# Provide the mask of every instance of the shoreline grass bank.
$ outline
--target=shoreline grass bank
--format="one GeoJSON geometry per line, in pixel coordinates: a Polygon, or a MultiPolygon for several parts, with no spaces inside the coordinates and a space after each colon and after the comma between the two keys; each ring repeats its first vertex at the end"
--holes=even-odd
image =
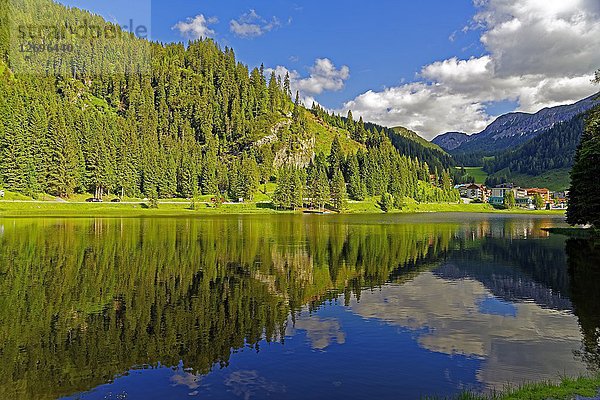
{"type": "MultiPolygon", "coordinates": [[[[150,208],[146,202],[136,201],[117,203],[96,203],[45,201],[0,201],[0,217],[149,217],[188,217],[206,215],[259,214],[301,214],[302,210],[294,211],[282,211],[275,209],[269,202],[227,203],[216,207],[208,203],[198,202],[192,210],[191,201],[173,201],[159,202],[158,208],[150,208]]],[[[564,210],[524,210],[520,209],[504,210],[497,210],[487,204],[463,204],[425,203],[419,204],[415,202],[408,204],[400,210],[392,210],[387,214],[442,213],[483,213],[506,214],[539,215],[564,215],[564,210]]],[[[375,200],[362,202],[349,202],[343,214],[384,214],[375,200]]]]}
{"type": "Polygon", "coordinates": [[[550,399],[554,400],[589,399],[597,399],[600,395],[600,374],[593,376],[584,376],[576,378],[563,377],[558,383],[546,382],[528,383],[515,387],[508,388],[503,391],[486,395],[472,393],[467,391],[451,400],[546,400],[550,399]]]}

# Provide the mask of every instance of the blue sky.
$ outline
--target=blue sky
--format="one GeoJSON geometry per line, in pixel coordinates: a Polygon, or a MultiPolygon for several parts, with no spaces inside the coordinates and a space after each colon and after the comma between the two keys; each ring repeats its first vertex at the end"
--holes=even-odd
{"type": "Polygon", "coordinates": [[[471,133],[480,130],[496,116],[514,110],[533,112],[540,108],[575,101],[594,91],[587,77],[600,63],[600,58],[592,48],[582,60],[580,55],[568,61],[569,53],[578,47],[572,36],[564,48],[553,37],[560,23],[562,38],[574,33],[584,40],[600,43],[597,0],[574,0],[567,5],[561,0],[476,0],[431,0],[411,1],[387,0],[357,1],[223,0],[122,1],[61,0],[62,3],[88,9],[123,25],[130,20],[150,26],[152,39],[164,42],[183,41],[202,35],[212,37],[223,46],[233,47],[239,59],[250,66],[264,65],[281,73],[291,71],[295,85],[307,102],[314,99],[329,109],[345,112],[349,108],[367,119],[387,125],[404,125],[429,138],[449,129],[471,133]],[[558,67],[542,61],[553,57],[561,57],[558,67]],[[515,24],[507,29],[507,21],[515,24]]]}

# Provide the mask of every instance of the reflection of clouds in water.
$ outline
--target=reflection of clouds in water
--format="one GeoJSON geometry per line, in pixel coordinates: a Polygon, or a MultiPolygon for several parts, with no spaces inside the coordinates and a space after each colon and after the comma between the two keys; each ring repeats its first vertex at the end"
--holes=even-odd
{"type": "Polygon", "coordinates": [[[190,389],[196,389],[200,386],[201,380],[201,376],[192,374],[187,372],[179,372],[173,376],[169,379],[173,382],[173,386],[182,385],[186,386],[190,389]]]}
{"type": "Polygon", "coordinates": [[[246,400],[256,397],[257,398],[263,398],[267,395],[285,392],[285,386],[278,383],[268,381],[266,378],[260,376],[257,371],[251,370],[239,370],[231,373],[224,381],[224,383],[235,396],[242,397],[246,400]]]}
{"type": "Polygon", "coordinates": [[[175,375],[171,376],[170,381],[173,382],[172,386],[185,386],[192,390],[189,394],[191,396],[195,396],[199,393],[197,389],[201,386],[201,375],[195,375],[191,373],[183,371],[178,371],[175,375]]]}
{"type": "Polygon", "coordinates": [[[310,316],[297,319],[293,327],[288,323],[288,330],[286,333],[287,336],[293,336],[296,330],[301,330],[305,331],[313,349],[323,350],[331,345],[334,341],[338,344],[345,344],[345,335],[338,320],[329,318],[324,319],[314,316],[310,316]]]}
{"type": "Polygon", "coordinates": [[[418,335],[419,344],[429,350],[449,354],[462,354],[486,359],[478,376],[479,380],[492,386],[500,387],[507,382],[519,382],[525,380],[556,379],[561,373],[576,374],[584,372],[584,366],[574,358],[572,351],[580,347],[581,337],[576,318],[570,314],[544,309],[533,303],[514,303],[515,313],[509,316],[486,312],[481,309],[481,300],[493,296],[480,282],[472,280],[450,281],[436,277],[431,273],[422,273],[410,283],[402,286],[386,286],[381,291],[363,293],[360,303],[352,302],[352,310],[361,316],[383,320],[393,324],[416,330],[427,329],[418,335]]]}

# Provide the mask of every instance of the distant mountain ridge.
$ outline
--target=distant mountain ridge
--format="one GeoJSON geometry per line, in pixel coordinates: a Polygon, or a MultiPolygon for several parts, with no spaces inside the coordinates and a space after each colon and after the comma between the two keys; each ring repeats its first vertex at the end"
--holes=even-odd
{"type": "Polygon", "coordinates": [[[460,154],[480,152],[492,154],[526,142],[547,131],[557,124],[571,120],[576,116],[587,111],[596,105],[600,103],[598,97],[600,92],[572,104],[549,108],[545,108],[534,114],[518,112],[509,113],[499,117],[481,132],[470,136],[461,133],[453,132],[441,134],[431,141],[452,154],[460,154]]]}
{"type": "Polygon", "coordinates": [[[440,135],[433,139],[431,143],[435,144],[441,148],[449,151],[453,150],[457,148],[469,140],[470,136],[465,133],[461,132],[449,132],[440,135]]]}

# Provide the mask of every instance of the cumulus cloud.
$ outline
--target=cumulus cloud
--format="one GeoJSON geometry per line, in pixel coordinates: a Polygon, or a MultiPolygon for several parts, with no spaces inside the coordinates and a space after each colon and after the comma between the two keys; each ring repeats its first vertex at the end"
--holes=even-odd
{"type": "Polygon", "coordinates": [[[269,32],[280,27],[281,23],[278,18],[274,16],[268,21],[261,17],[253,8],[247,13],[243,14],[238,20],[230,20],[230,31],[240,38],[252,38],[261,36],[268,32],[269,32]]]}
{"type": "Polygon", "coordinates": [[[480,40],[487,50],[485,55],[464,60],[455,57],[430,64],[423,67],[416,82],[378,91],[369,91],[346,103],[342,111],[349,109],[369,120],[389,126],[404,125],[430,138],[447,131],[461,131],[472,133],[482,130],[494,117],[486,113],[486,103],[508,100],[519,102],[519,111],[534,112],[542,108],[573,102],[593,93],[598,89],[591,84],[593,73],[600,65],[600,3],[596,0],[474,0],[477,12],[470,24],[464,30],[480,30],[480,40]]]}
{"type": "Polygon", "coordinates": [[[214,37],[215,31],[209,28],[209,25],[213,25],[219,21],[216,17],[212,17],[206,18],[202,13],[193,17],[187,18],[186,21],[180,21],[172,27],[172,29],[179,31],[182,36],[192,39],[197,39],[210,37],[214,37]]]}
{"type": "Polygon", "coordinates": [[[267,69],[267,73],[275,72],[276,76],[284,77],[289,74],[292,92],[300,92],[302,102],[309,106],[316,101],[313,96],[321,94],[326,91],[338,91],[343,89],[345,85],[345,81],[349,79],[350,75],[350,71],[349,67],[344,65],[338,68],[334,64],[330,59],[326,58],[315,59],[314,65],[309,68],[309,75],[303,78],[297,70],[290,70],[283,66],[278,66],[273,69],[267,69]]]}

